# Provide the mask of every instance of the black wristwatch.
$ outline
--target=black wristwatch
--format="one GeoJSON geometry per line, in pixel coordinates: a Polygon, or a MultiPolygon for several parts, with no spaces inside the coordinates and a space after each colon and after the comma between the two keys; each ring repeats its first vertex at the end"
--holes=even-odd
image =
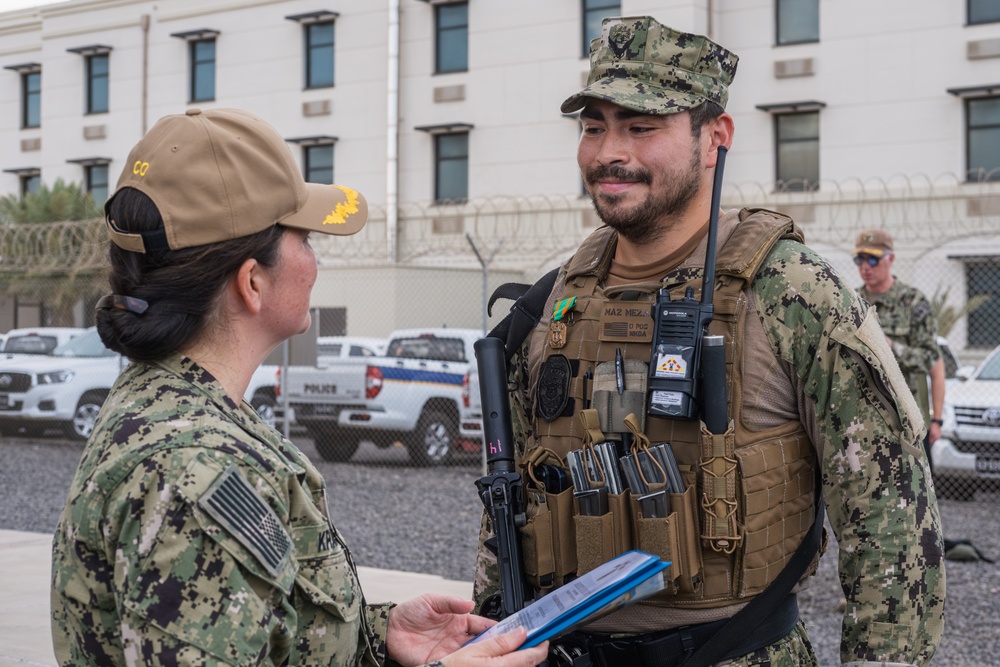
{"type": "Polygon", "coordinates": [[[943,425],[943,419],[932,419],[930,420],[932,424],[943,425]]]}

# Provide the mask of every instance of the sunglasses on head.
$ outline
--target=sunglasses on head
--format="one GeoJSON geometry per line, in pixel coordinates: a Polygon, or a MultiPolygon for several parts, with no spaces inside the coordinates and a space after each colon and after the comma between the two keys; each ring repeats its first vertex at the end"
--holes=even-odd
{"type": "Polygon", "coordinates": [[[879,263],[883,257],[879,257],[867,255],[856,255],[853,259],[854,263],[858,266],[860,266],[866,262],[870,267],[876,267],[879,263]]]}

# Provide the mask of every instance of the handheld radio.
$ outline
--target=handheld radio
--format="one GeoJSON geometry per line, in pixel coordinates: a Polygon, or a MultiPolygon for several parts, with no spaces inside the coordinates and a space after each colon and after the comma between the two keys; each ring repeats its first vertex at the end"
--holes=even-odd
{"type": "Polygon", "coordinates": [[[699,383],[701,379],[702,341],[714,316],[713,296],[715,279],[716,243],[723,171],[727,148],[719,145],[714,177],[705,264],[700,301],[694,298],[694,288],[688,287],[682,299],[671,301],[668,289],[659,289],[654,316],[654,336],[649,367],[648,386],[650,393],[648,414],[690,420],[698,419],[699,383]]]}

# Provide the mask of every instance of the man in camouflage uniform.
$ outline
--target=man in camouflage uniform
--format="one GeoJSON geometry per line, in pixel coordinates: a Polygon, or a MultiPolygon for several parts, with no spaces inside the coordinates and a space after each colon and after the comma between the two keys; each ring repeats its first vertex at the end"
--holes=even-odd
{"type": "MultiPolygon", "coordinates": [[[[815,502],[811,480],[819,476],[828,517],[838,539],[841,582],[848,601],[842,629],[841,659],[845,665],[924,665],[932,658],[943,629],[944,577],[939,517],[919,439],[923,436],[920,415],[872,311],[824,259],[803,244],[801,232],[784,216],[759,209],[725,213],[719,221],[715,314],[711,332],[725,336],[730,421],[726,438],[717,438],[694,422],[646,417],[645,432],[672,444],[688,491],[670,494],[673,507],[697,493],[702,502],[687,506],[702,522],[701,540],[693,540],[702,577],[671,579],[666,593],[600,618],[578,634],[595,665],[676,665],[710,637],[699,630],[723,624],[766,586],[808,531],[815,502]],[[705,526],[712,494],[738,507],[732,541],[721,545],[705,526]],[[715,455],[728,464],[724,486],[706,484],[703,455],[735,437],[736,450],[715,455]],[[759,480],[772,472],[787,481],[769,486],[759,480]],[[750,558],[763,566],[750,571],[750,558]],[[762,442],[759,434],[780,434],[762,442]]],[[[513,355],[510,370],[514,438],[522,473],[540,461],[557,462],[591,436],[580,424],[580,410],[596,402],[595,372],[622,352],[627,362],[650,359],[651,337],[642,345],[615,337],[650,330],[650,293],[665,287],[676,300],[703,276],[714,166],[733,138],[733,120],[724,110],[738,57],[702,36],[673,31],[650,17],[605,18],[602,37],[592,42],[589,85],[562,103],[563,114],[581,110],[582,133],[577,158],[587,188],[606,227],[596,230],[559,272],[537,325],[513,355]],[[550,360],[560,361],[564,373],[548,373],[550,360]],[[631,299],[639,308],[606,307],[631,299]]],[[[725,665],[815,665],[815,656],[796,608],[787,630],[772,639],[751,631],[725,665]]],[[[493,531],[484,515],[473,594],[480,604],[499,588],[495,556],[483,544],[493,531]]],[[[538,559],[525,563],[536,596],[572,576],[547,563],[551,576],[543,579],[538,559]]],[[[577,563],[594,545],[581,542],[584,516],[574,516],[577,563]]],[[[542,532],[529,515],[527,551],[537,556],[542,532]]],[[[550,506],[547,518],[554,524],[566,518],[550,506]]],[[[555,548],[555,561],[565,557],[565,544],[555,548]]],[[[684,561],[684,544],[669,559],[684,561]]]]}
{"type": "Polygon", "coordinates": [[[940,437],[944,395],[943,361],[936,339],[936,320],[929,301],[921,291],[898,280],[891,272],[895,257],[893,239],[887,231],[879,229],[864,230],[858,235],[853,253],[863,284],[858,290],[860,295],[876,309],[880,322],[910,389],[916,399],[928,428],[928,457],[930,452],[929,446],[940,437]],[[942,372],[933,373],[934,365],[940,365],[942,372]],[[930,396],[928,381],[930,377],[930,396]]]}

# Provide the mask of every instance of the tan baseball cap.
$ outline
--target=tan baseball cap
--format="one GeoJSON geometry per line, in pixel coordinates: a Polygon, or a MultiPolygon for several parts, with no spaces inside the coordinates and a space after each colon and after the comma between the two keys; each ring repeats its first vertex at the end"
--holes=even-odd
{"type": "Polygon", "coordinates": [[[252,114],[238,109],[191,109],[184,114],[162,117],[131,151],[113,195],[105,205],[106,222],[112,241],[121,248],[141,253],[156,249],[183,249],[249,236],[276,224],[328,234],[349,235],[360,231],[368,216],[367,200],[358,192],[342,186],[306,183],[285,141],[269,123],[252,114]],[[163,220],[164,230],[136,233],[124,231],[107,215],[112,199],[124,188],[135,188],[155,202],[163,220]]]}
{"type": "Polygon", "coordinates": [[[565,100],[561,106],[562,113],[568,113],[584,108],[588,97],[605,100],[641,113],[663,115],[686,111],[711,100],[725,109],[728,99],[728,87],[735,75],[738,63],[738,56],[704,36],[676,31],[647,16],[604,18],[602,26],[602,37],[592,40],[590,47],[590,70],[587,87],[565,100]]]}
{"type": "Polygon", "coordinates": [[[881,258],[884,254],[893,252],[893,243],[891,235],[887,231],[880,229],[870,229],[863,231],[858,235],[853,253],[854,255],[865,254],[881,258]]]}

